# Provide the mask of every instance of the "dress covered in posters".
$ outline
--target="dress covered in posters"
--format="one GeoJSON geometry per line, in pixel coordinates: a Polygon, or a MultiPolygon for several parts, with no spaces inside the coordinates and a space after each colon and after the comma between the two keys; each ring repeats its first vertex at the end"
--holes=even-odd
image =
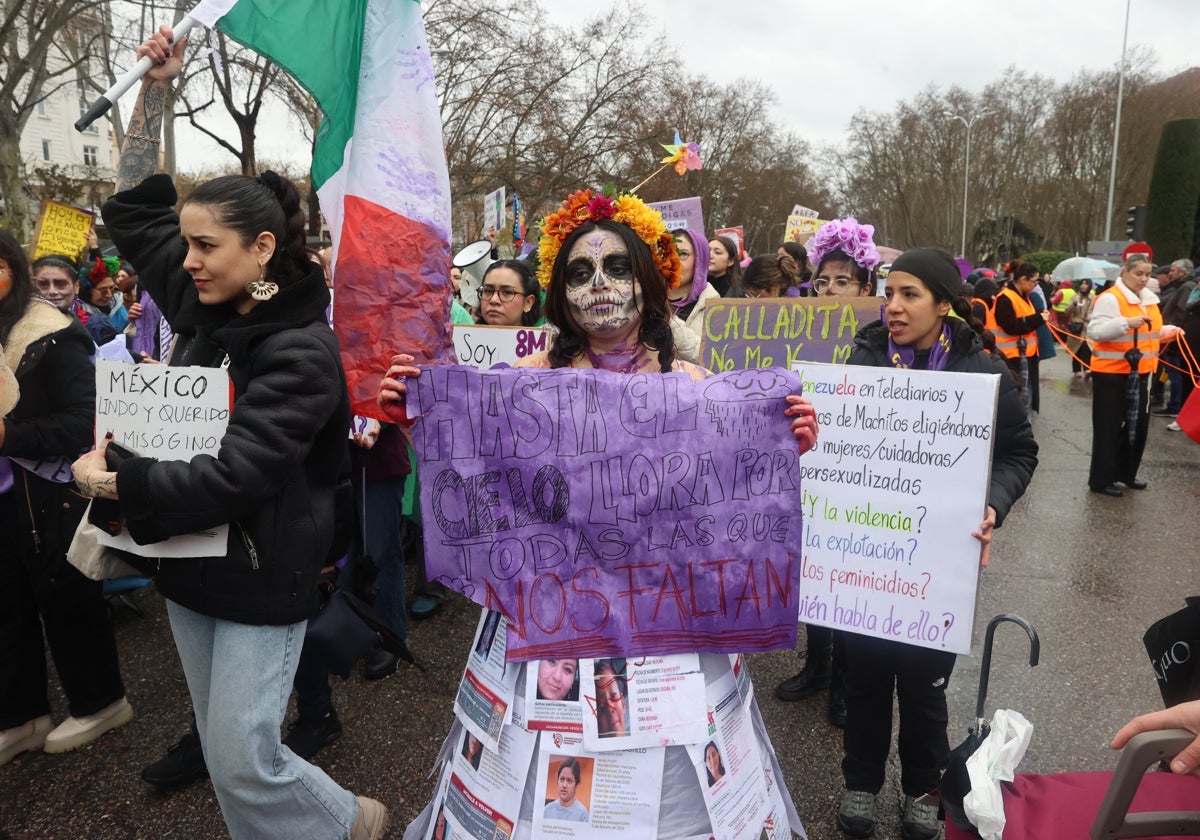
{"type": "Polygon", "coordinates": [[[455,704],[456,719],[436,761],[437,785],[434,798],[404,834],[405,840],[468,838],[706,838],[770,840],[804,834],[757,707],[744,659],[739,655],[695,653],[640,657],[546,660],[505,664],[506,627],[502,616],[483,611],[455,704]]]}

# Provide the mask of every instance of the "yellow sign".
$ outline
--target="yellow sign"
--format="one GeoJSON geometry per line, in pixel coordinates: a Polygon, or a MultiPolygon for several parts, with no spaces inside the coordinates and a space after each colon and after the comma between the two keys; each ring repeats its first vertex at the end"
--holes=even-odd
{"type": "Polygon", "coordinates": [[[42,200],[33,240],[31,259],[35,260],[50,254],[61,254],[75,260],[86,245],[88,233],[94,223],[93,213],[72,206],[52,201],[42,200]]]}
{"type": "Polygon", "coordinates": [[[828,220],[823,220],[811,217],[788,215],[785,233],[785,241],[793,241],[803,245],[816,233],[818,229],[828,223],[828,220]]]}

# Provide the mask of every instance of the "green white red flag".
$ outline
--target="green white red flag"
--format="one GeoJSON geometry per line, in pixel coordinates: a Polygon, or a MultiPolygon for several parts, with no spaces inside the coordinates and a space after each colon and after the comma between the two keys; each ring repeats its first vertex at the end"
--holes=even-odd
{"type": "Polygon", "coordinates": [[[375,404],[376,387],[394,352],[411,352],[419,363],[440,363],[454,360],[449,314],[450,192],[433,71],[418,0],[202,0],[188,15],[273,61],[292,75],[314,98],[324,114],[313,151],[312,181],[334,241],[334,327],[341,344],[354,413],[384,419],[375,404]]]}

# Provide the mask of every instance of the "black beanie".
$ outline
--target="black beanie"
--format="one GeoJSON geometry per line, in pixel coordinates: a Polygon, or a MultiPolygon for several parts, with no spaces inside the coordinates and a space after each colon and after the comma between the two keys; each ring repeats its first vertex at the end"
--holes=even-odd
{"type": "Polygon", "coordinates": [[[916,248],[905,251],[892,264],[889,277],[897,272],[904,272],[916,276],[928,287],[936,299],[951,302],[963,293],[962,277],[957,264],[944,252],[931,249],[916,248]]]}
{"type": "Polygon", "coordinates": [[[994,280],[984,277],[975,284],[975,297],[983,299],[989,299],[995,297],[999,290],[999,286],[994,280]]]}

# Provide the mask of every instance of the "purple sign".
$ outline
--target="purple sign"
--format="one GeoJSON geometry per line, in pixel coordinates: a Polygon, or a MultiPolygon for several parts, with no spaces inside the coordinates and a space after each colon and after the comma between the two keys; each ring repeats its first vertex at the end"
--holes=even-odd
{"type": "Polygon", "coordinates": [[[508,660],[691,652],[749,652],[793,647],[796,637],[801,563],[801,488],[797,445],[784,412],[786,395],[800,392],[799,375],[781,369],[734,371],[697,382],[685,373],[623,375],[593,370],[502,369],[483,371],[461,366],[424,367],[408,399],[422,488],[421,509],[429,574],[487,608],[502,611],[509,620],[508,660]]]}
{"type": "Polygon", "coordinates": [[[701,197],[691,197],[681,199],[649,203],[648,206],[658,210],[661,214],[668,229],[673,230],[686,228],[705,236],[701,203],[701,197]]]}

